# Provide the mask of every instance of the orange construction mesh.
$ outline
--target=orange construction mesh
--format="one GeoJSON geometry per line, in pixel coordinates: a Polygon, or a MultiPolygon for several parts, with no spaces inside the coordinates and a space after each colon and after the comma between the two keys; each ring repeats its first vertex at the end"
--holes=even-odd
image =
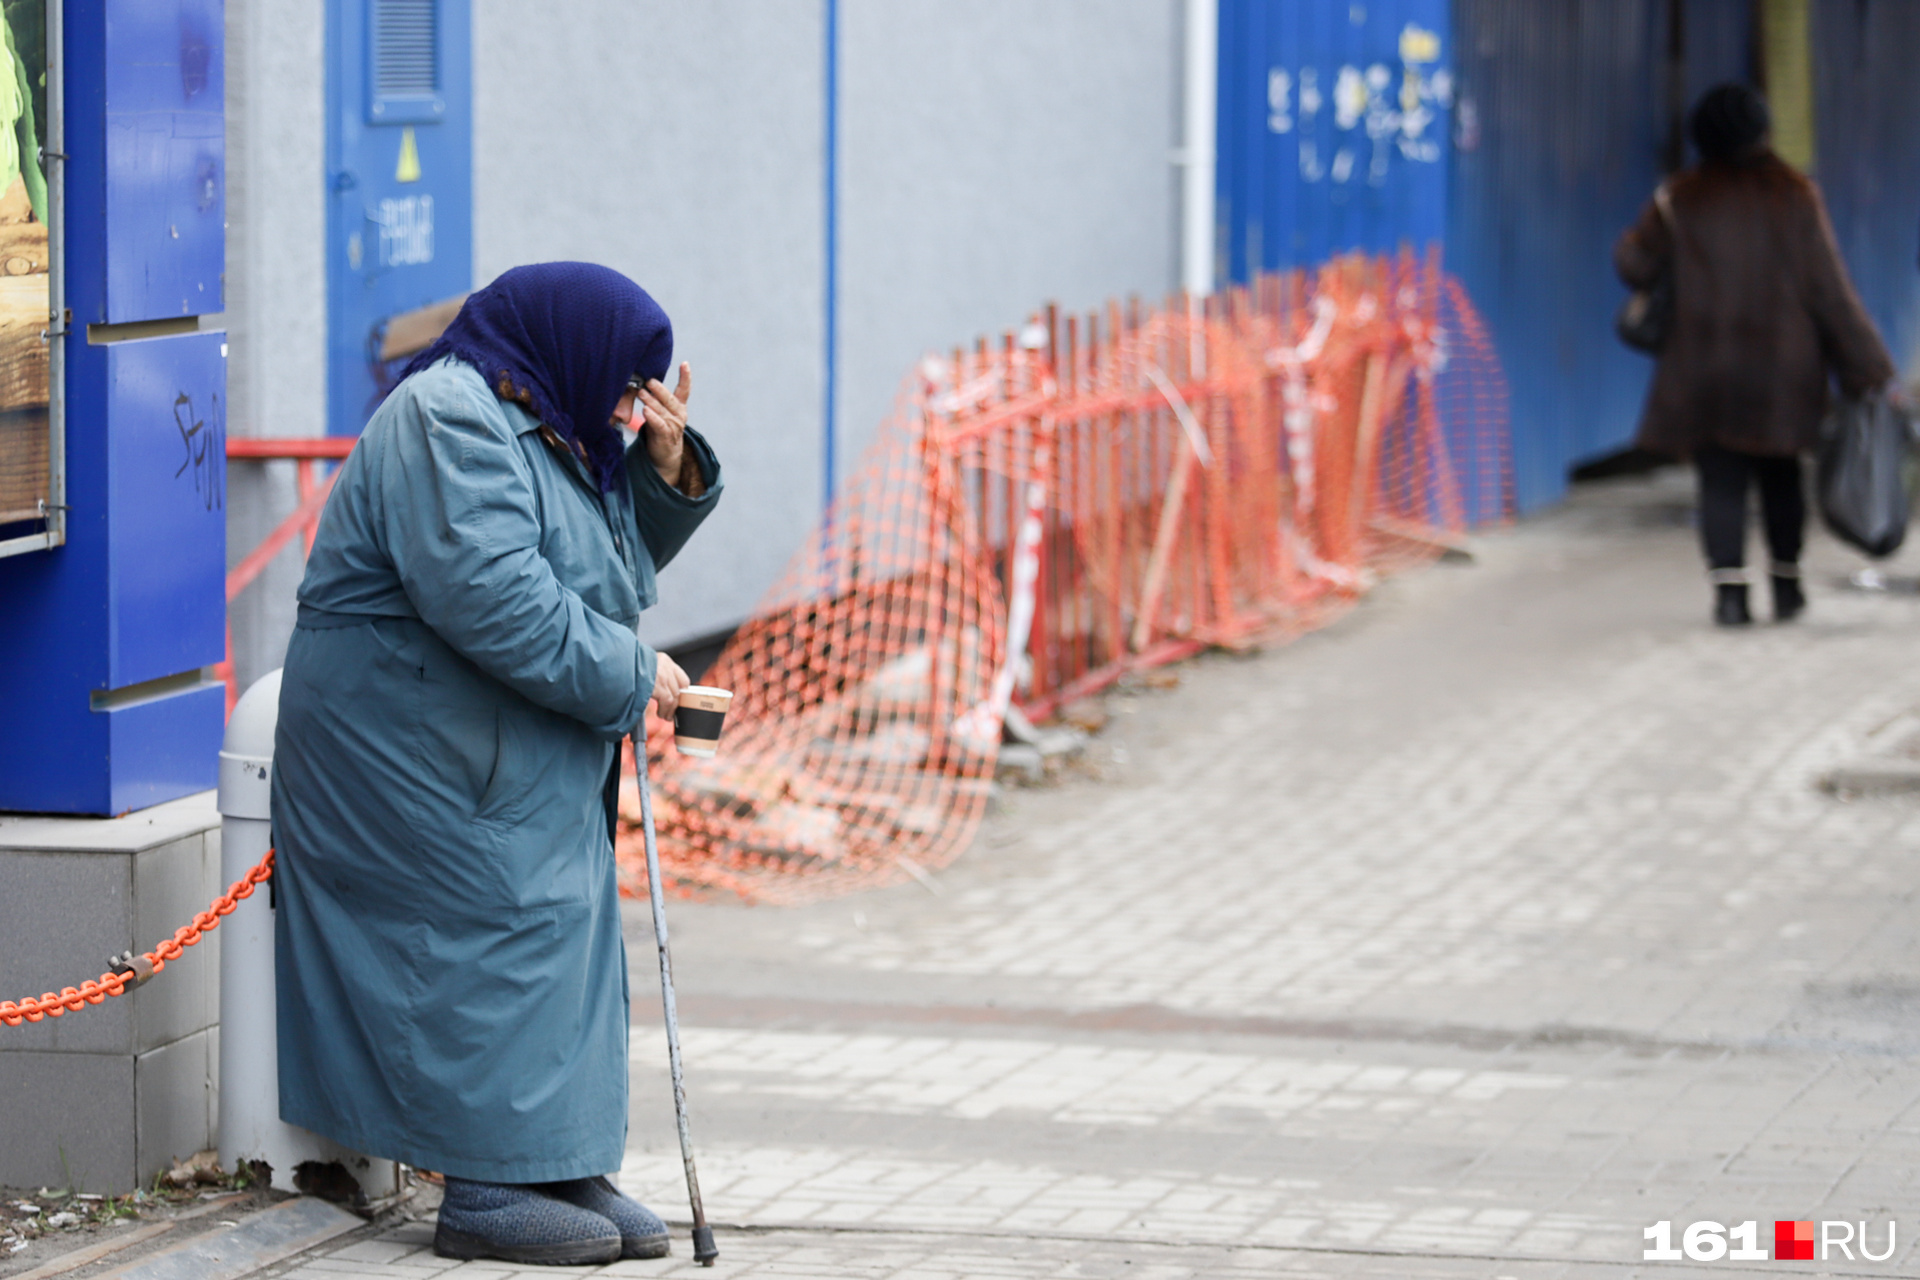
{"type": "MultiPolygon", "coordinates": [[[[1466,527],[1512,514],[1504,382],[1487,333],[1456,282],[1427,260],[1354,256],[1305,274],[1271,275],[1200,304],[1178,297],[1159,309],[1111,305],[1099,316],[1038,319],[999,343],[922,361],[864,460],[812,538],[703,680],[736,693],[717,759],[681,758],[658,721],[649,736],[663,874],[677,893],[727,892],[748,900],[792,903],[942,867],[967,846],[985,807],[1008,703],[1040,720],[1128,673],[1215,646],[1248,647],[1326,624],[1383,573],[1426,561],[1458,542],[1466,527]]],[[[628,784],[619,847],[628,889],[645,891],[636,795],[628,784]]]]}

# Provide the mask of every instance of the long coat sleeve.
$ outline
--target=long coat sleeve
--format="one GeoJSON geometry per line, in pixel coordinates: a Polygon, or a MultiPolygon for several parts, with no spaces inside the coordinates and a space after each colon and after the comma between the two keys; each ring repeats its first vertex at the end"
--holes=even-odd
{"type": "Polygon", "coordinates": [[[621,1163],[626,1111],[626,972],[606,798],[620,739],[643,720],[657,656],[635,632],[641,610],[654,601],[655,546],[676,551],[720,498],[719,464],[703,440],[688,436],[710,488],[693,500],[636,466],[612,495],[598,493],[574,457],[548,445],[531,415],[496,398],[471,368],[448,361],[410,377],[380,408],[342,470],[314,543],[284,670],[273,779],[281,1116],[354,1149],[482,1181],[536,1182],[611,1172],[621,1163]]]}
{"type": "Polygon", "coordinates": [[[1815,446],[1832,375],[1850,395],[1880,386],[1894,376],[1892,361],[1849,281],[1818,191],[1811,182],[1771,155],[1752,164],[1705,164],[1670,181],[1672,226],[1651,200],[1614,246],[1615,271],[1630,288],[1649,288],[1663,271],[1673,271],[1674,316],[1648,392],[1637,441],[1642,448],[1684,457],[1704,443],[1759,456],[1787,456],[1815,446]]]}
{"type": "Polygon", "coordinates": [[[543,505],[536,494],[533,471],[541,453],[521,448],[500,402],[482,389],[485,405],[463,395],[429,407],[409,395],[396,406],[401,427],[369,445],[383,493],[405,495],[405,500],[387,503],[383,512],[387,552],[401,586],[422,622],[487,675],[534,703],[580,722],[602,737],[615,742],[640,722],[653,681],[653,656],[633,632],[625,595],[601,599],[616,615],[597,610],[563,583],[541,550],[543,505]]]}

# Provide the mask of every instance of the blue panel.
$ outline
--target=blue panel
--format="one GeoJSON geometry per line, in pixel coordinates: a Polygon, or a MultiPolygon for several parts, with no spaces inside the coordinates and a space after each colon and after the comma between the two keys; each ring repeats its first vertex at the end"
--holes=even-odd
{"type": "MultiPolygon", "coordinates": [[[[87,347],[83,340],[68,344],[68,541],[56,550],[0,559],[0,610],[8,620],[0,629],[0,810],[97,813],[111,812],[107,721],[89,711],[89,691],[108,687],[108,485],[104,349],[87,347]]],[[[104,320],[104,14],[100,0],[69,0],[65,7],[67,46],[67,229],[68,298],[78,321],[104,320]]]]}
{"type": "Polygon", "coordinates": [[[113,580],[109,687],[119,688],[217,663],[224,655],[225,580],[225,334],[203,333],[117,343],[108,348],[111,525],[109,539],[113,580]]]}
{"type": "Polygon", "coordinates": [[[1527,0],[1454,0],[1459,82],[1447,259],[1489,324],[1509,381],[1516,496],[1523,511],[1561,497],[1571,465],[1624,446],[1635,431],[1651,362],[1620,345],[1611,318],[1625,295],[1611,268],[1611,245],[1658,184],[1669,122],[1663,75],[1667,44],[1667,10],[1662,0],[1571,0],[1546,6],[1527,0]]]}
{"type": "MultiPolygon", "coordinates": [[[[222,100],[219,8],[160,0],[146,7],[168,17],[144,43],[120,38],[112,47],[125,66],[108,62],[108,18],[148,18],[125,0],[67,0],[67,282],[76,326],[66,338],[69,541],[56,550],[0,560],[0,810],[109,814],[202,790],[213,783],[223,700],[220,690],[191,691],[103,713],[91,710],[91,695],[210,664],[222,655],[224,548],[221,448],[196,442],[225,428],[212,396],[225,400],[221,334],[194,334],[113,345],[90,345],[84,326],[109,320],[109,260],[147,256],[156,268],[149,280],[191,277],[173,268],[188,260],[184,244],[204,248],[198,231],[126,251],[120,237],[150,234],[152,226],[109,216],[108,86],[135,83],[170,64],[182,99],[202,56],[191,49],[194,30],[207,32],[207,84],[192,95],[193,111],[212,110],[217,127],[222,100]],[[192,400],[193,416],[174,414],[182,391],[192,400]],[[181,468],[190,446],[201,455],[197,465],[181,468]],[[194,29],[193,13],[212,25],[194,29]]],[[[223,249],[213,242],[209,291],[216,290],[223,249]]],[[[126,301],[117,283],[114,307],[126,301]]],[[[179,314],[176,301],[160,314],[179,314]]]]}
{"type": "MultiPolygon", "coordinates": [[[[373,359],[384,324],[391,316],[463,293],[472,287],[472,145],[470,19],[467,0],[328,0],[328,423],[332,434],[357,435],[377,401],[383,379],[391,373],[373,359]],[[374,10],[405,17],[431,4],[436,54],[433,94],[376,94],[374,10]],[[409,147],[417,158],[417,174],[408,162],[409,147]]],[[[422,76],[402,66],[396,84],[418,83],[422,76]]]]}
{"type": "Polygon", "coordinates": [[[107,72],[105,61],[105,0],[64,0],[67,122],[65,285],[66,301],[76,326],[106,322],[106,133],[104,125],[107,72]]]}
{"type": "Polygon", "coordinates": [[[182,465],[189,445],[224,422],[198,408],[224,393],[223,334],[208,333],[106,345],[69,344],[70,541],[48,553],[0,559],[0,603],[11,625],[0,626],[0,809],[102,814],[119,812],[211,787],[224,706],[223,691],[192,692],[107,713],[92,711],[91,695],[213,664],[224,652],[224,504],[219,490],[221,470],[182,465]],[[183,390],[193,399],[197,418],[175,418],[174,407],[183,390]]]}
{"type": "Polygon", "coordinates": [[[115,70],[105,79],[107,257],[105,318],[112,323],[221,312],[221,284],[224,267],[224,98],[223,7],[220,0],[105,0],[105,62],[115,70]]]}
{"type": "Polygon", "coordinates": [[[112,776],[108,717],[89,712],[83,689],[76,708],[70,687],[50,687],[17,695],[13,689],[4,690],[10,699],[0,714],[6,733],[0,740],[0,811],[108,816],[119,812],[112,808],[112,776]],[[38,697],[37,692],[59,697],[38,697]]]}
{"type": "Polygon", "coordinates": [[[210,789],[216,785],[218,754],[225,723],[225,689],[217,683],[103,712],[90,711],[82,691],[78,710],[55,723],[56,732],[25,735],[24,741],[0,743],[0,810],[64,813],[101,816],[117,815],[210,789]]]}
{"type": "Polygon", "coordinates": [[[216,683],[173,696],[93,714],[105,723],[111,787],[104,812],[120,814],[209,789],[217,784],[218,755],[225,726],[225,688],[216,683]]]}
{"type": "MultiPolygon", "coordinates": [[[[1722,83],[1750,81],[1756,56],[1752,0],[1684,0],[1682,39],[1686,83],[1681,102],[1688,108],[1709,88],[1722,83]]],[[[1698,161],[1689,142],[1686,152],[1686,164],[1698,161]]]]}
{"type": "Polygon", "coordinates": [[[1278,3],[1274,0],[1224,0],[1221,6],[1220,83],[1216,213],[1226,278],[1245,280],[1256,270],[1314,264],[1348,250],[1391,252],[1407,245],[1420,250],[1444,239],[1447,202],[1447,147],[1454,77],[1451,65],[1449,0],[1389,0],[1364,5],[1278,3]]]}
{"type": "Polygon", "coordinates": [[[1913,75],[1913,52],[1920,47],[1920,7],[1909,0],[1866,0],[1844,3],[1826,2],[1813,5],[1816,70],[1816,177],[1827,199],[1837,238],[1861,297],[1878,323],[1898,364],[1911,376],[1920,357],[1920,282],[1915,260],[1920,250],[1920,80],[1913,75]]]}
{"type": "Polygon", "coordinates": [[[111,812],[109,760],[105,719],[89,712],[89,691],[108,687],[108,523],[104,376],[89,378],[76,364],[95,365],[104,372],[104,351],[81,344],[69,349],[94,355],[93,361],[69,360],[68,478],[68,541],[63,547],[42,553],[0,558],[0,671],[0,810],[105,814],[111,812]]]}
{"type": "MultiPolygon", "coordinates": [[[[1611,328],[1612,314],[1626,294],[1611,270],[1611,245],[1657,185],[1672,123],[1664,78],[1672,13],[1665,0],[1574,0],[1555,6],[1519,0],[1456,0],[1454,15],[1461,81],[1447,259],[1489,321],[1510,382],[1517,495],[1523,510],[1561,497],[1571,467],[1626,446],[1635,432],[1651,362],[1621,346],[1611,328]]],[[[1748,0],[1683,0],[1684,107],[1714,83],[1744,77],[1751,63],[1751,6],[1748,0]]]]}

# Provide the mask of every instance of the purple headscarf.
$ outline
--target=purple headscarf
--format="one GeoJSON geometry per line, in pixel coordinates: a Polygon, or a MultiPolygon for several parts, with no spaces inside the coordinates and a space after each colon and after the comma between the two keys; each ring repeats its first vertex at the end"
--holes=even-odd
{"type": "Polygon", "coordinates": [[[469,297],[445,333],[404,368],[404,378],[450,355],[474,366],[497,394],[503,378],[525,394],[535,415],[562,438],[579,444],[603,493],[613,489],[620,474],[624,442],[610,418],[630,378],[665,378],[672,361],[672,329],[667,315],[645,291],[618,271],[590,263],[557,262],[515,267],[469,297]]]}

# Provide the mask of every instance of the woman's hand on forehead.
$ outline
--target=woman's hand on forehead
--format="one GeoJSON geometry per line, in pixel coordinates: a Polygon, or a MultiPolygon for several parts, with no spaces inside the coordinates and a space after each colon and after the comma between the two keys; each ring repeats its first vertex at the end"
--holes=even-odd
{"type": "Polygon", "coordinates": [[[687,402],[690,398],[691,382],[690,365],[684,361],[680,363],[677,388],[670,392],[660,379],[650,379],[638,388],[636,401],[643,417],[641,435],[649,460],[659,474],[670,486],[678,481],[684,459],[684,433],[687,423],[687,402]]]}

